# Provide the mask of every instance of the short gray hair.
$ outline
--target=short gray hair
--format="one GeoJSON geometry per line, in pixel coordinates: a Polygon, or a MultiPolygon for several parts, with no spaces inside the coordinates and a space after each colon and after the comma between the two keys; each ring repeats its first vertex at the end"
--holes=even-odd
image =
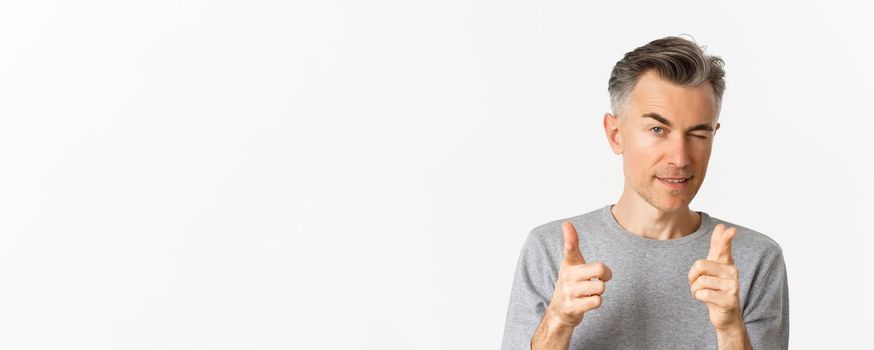
{"type": "Polygon", "coordinates": [[[713,87],[716,98],[716,115],[717,119],[721,108],[722,97],[725,87],[724,75],[724,62],[720,57],[703,54],[704,47],[699,47],[695,42],[675,36],[670,36],[652,41],[625,54],[623,58],[615,64],[609,79],[608,90],[614,115],[622,116],[626,113],[625,109],[631,93],[641,74],[651,69],[655,69],[661,78],[676,84],[687,86],[695,86],[708,80],[713,87]]]}

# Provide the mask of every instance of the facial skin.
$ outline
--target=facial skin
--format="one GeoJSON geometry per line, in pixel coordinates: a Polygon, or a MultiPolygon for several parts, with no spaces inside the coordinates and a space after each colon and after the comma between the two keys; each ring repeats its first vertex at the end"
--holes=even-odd
{"type": "Polygon", "coordinates": [[[711,84],[707,82],[694,86],[684,86],[676,85],[660,78],[655,70],[649,70],[641,75],[632,91],[623,116],[619,117],[607,113],[604,118],[604,128],[611,147],[614,153],[623,155],[623,165],[625,180],[625,189],[623,196],[634,202],[643,201],[663,214],[674,214],[688,210],[688,205],[697,193],[704,180],[716,131],[719,127],[717,120],[716,97],[711,84]],[[672,189],[658,178],[690,177],[686,186],[681,189],[672,189]],[[656,118],[643,116],[650,113],[658,114],[656,118]],[[671,125],[658,121],[659,117],[671,125]]]}

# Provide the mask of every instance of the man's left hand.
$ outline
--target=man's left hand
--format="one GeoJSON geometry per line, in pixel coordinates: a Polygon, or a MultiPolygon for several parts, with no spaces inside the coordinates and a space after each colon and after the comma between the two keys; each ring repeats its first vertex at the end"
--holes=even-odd
{"type": "Polygon", "coordinates": [[[717,331],[727,331],[743,329],[743,322],[742,313],[739,306],[739,285],[738,272],[734,264],[731,251],[731,243],[736,233],[736,228],[727,228],[722,224],[718,224],[713,231],[710,248],[707,259],[701,259],[696,261],[688,273],[688,279],[691,286],[692,297],[703,302],[707,305],[711,322],[717,331]]]}

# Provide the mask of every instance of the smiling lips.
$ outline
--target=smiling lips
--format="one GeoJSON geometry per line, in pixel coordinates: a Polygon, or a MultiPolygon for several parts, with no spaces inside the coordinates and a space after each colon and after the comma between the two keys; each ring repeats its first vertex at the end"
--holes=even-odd
{"type": "Polygon", "coordinates": [[[682,189],[687,187],[691,177],[669,177],[663,178],[657,177],[662,184],[671,189],[682,189]]]}

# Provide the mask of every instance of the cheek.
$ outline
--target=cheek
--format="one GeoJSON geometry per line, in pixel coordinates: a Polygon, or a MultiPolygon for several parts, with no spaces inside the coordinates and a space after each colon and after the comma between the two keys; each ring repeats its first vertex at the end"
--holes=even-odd
{"type": "Polygon", "coordinates": [[[642,165],[644,168],[657,163],[659,159],[659,146],[654,138],[647,138],[646,135],[633,134],[628,140],[631,142],[626,142],[623,153],[628,160],[639,166],[642,165]]]}
{"type": "Polygon", "coordinates": [[[710,144],[701,143],[697,145],[692,145],[690,151],[690,155],[694,160],[694,164],[696,164],[700,167],[706,167],[707,164],[711,155],[711,149],[710,144]]]}
{"type": "Polygon", "coordinates": [[[641,147],[643,148],[630,148],[623,152],[624,171],[626,176],[637,180],[638,181],[645,181],[652,176],[653,176],[655,167],[658,163],[658,155],[653,150],[653,148],[641,147]]]}

